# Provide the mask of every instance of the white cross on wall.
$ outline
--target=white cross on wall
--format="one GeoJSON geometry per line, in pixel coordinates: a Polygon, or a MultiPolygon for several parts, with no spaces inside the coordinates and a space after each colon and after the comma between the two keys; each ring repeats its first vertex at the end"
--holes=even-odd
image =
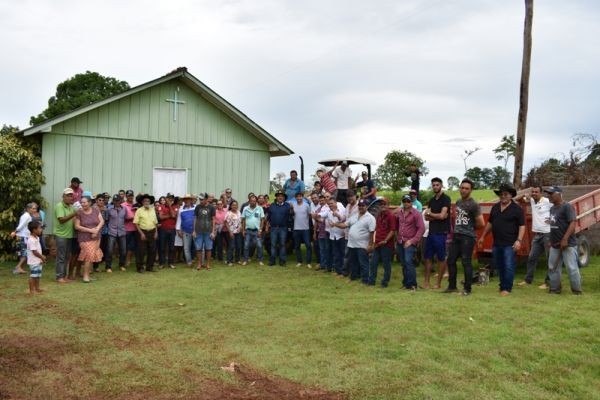
{"type": "Polygon", "coordinates": [[[166,99],[165,101],[172,103],[173,103],[174,107],[173,117],[173,121],[177,121],[177,113],[178,105],[181,104],[185,104],[185,101],[178,100],[178,96],[179,88],[178,86],[176,92],[175,90],[174,98],[172,99],[166,99]]]}

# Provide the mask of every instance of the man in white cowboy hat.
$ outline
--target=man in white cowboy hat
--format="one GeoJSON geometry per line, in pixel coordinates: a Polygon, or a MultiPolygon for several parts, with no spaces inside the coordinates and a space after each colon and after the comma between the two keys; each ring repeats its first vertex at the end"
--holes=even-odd
{"type": "Polygon", "coordinates": [[[516,252],[520,250],[525,231],[525,220],[523,210],[513,199],[516,195],[516,191],[512,185],[508,183],[503,183],[495,193],[500,197],[500,201],[492,207],[487,225],[485,226],[484,231],[478,242],[478,246],[481,247],[487,234],[491,231],[493,235],[493,250],[492,254],[495,265],[498,271],[500,282],[499,288],[501,296],[509,296],[512,291],[516,264],[516,252]]]}
{"type": "Polygon", "coordinates": [[[179,210],[177,217],[175,228],[178,236],[182,238],[185,261],[188,267],[192,267],[192,247],[194,223],[195,198],[196,197],[189,193],[182,197],[183,205],[179,210]]]}

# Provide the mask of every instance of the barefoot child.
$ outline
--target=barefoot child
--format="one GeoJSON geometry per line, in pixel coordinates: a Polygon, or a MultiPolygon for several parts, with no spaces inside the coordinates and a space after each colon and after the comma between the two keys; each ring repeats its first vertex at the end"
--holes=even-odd
{"type": "Polygon", "coordinates": [[[27,225],[30,232],[29,239],[27,243],[27,262],[30,268],[29,289],[30,294],[34,294],[44,292],[40,288],[40,280],[42,272],[42,264],[46,262],[46,257],[42,254],[42,250],[40,242],[40,236],[43,230],[42,225],[39,221],[32,221],[27,225]]]}

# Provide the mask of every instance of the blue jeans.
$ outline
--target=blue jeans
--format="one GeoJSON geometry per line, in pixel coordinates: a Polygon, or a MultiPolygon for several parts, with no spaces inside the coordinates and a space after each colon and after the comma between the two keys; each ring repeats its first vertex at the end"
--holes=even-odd
{"type": "Polygon", "coordinates": [[[550,250],[548,260],[548,273],[550,280],[550,290],[559,292],[561,289],[561,273],[563,262],[567,270],[571,286],[573,292],[581,292],[581,278],[578,263],[578,255],[576,246],[570,246],[561,251],[560,249],[550,247],[550,250]]]}
{"type": "Polygon", "coordinates": [[[258,236],[258,230],[251,230],[247,229],[244,244],[244,261],[248,262],[249,256],[250,248],[256,244],[257,250],[257,256],[258,261],[263,261],[263,251],[262,238],[258,236]]]}
{"type": "Polygon", "coordinates": [[[346,245],[346,241],[343,237],[339,239],[330,239],[330,242],[329,242],[332,254],[332,266],[335,270],[338,275],[343,275],[343,269],[344,257],[346,245]]]}
{"type": "Polygon", "coordinates": [[[241,233],[237,233],[233,235],[232,239],[230,235],[230,239],[229,244],[227,250],[227,263],[234,263],[234,251],[235,253],[235,262],[240,262],[240,256],[243,245],[243,237],[241,233]]]}
{"type": "Polygon", "coordinates": [[[414,261],[414,255],[417,250],[416,246],[412,245],[405,249],[403,244],[397,244],[396,249],[397,256],[402,266],[403,278],[402,285],[406,288],[417,288],[416,271],[416,267],[414,261]]]}
{"type": "Polygon", "coordinates": [[[310,234],[310,230],[294,230],[293,235],[295,246],[296,259],[298,263],[303,263],[301,249],[301,244],[304,243],[306,248],[306,259],[307,264],[311,264],[312,260],[312,250],[310,234]]]}
{"type": "Polygon", "coordinates": [[[350,270],[350,280],[356,280],[360,278],[363,284],[368,284],[369,274],[369,258],[367,250],[363,248],[348,248],[348,258],[350,270]]]}
{"type": "MultiPolygon", "coordinates": [[[[525,281],[530,284],[533,282],[535,270],[539,259],[540,255],[544,253],[548,256],[548,251],[550,243],[550,233],[534,233],[531,244],[531,247],[527,262],[527,272],[525,277],[525,281]]],[[[545,282],[548,283],[550,278],[546,274],[545,282]]]]}
{"type": "Polygon", "coordinates": [[[318,239],[318,243],[320,251],[320,266],[322,269],[326,269],[330,271],[332,267],[331,263],[330,252],[330,241],[328,237],[318,239]]]}
{"type": "Polygon", "coordinates": [[[498,275],[500,280],[500,291],[506,291],[511,292],[512,290],[514,278],[516,262],[516,255],[512,247],[513,246],[498,246],[494,245],[492,252],[494,263],[498,271],[498,275]]]}
{"type": "Polygon", "coordinates": [[[127,250],[126,245],[126,236],[115,237],[108,235],[108,246],[107,251],[105,255],[106,269],[112,269],[113,250],[114,250],[115,243],[118,243],[119,251],[119,266],[124,267],[126,263],[126,254],[127,250]]]}
{"type": "Polygon", "coordinates": [[[184,257],[187,264],[190,265],[192,264],[193,256],[193,237],[192,233],[183,232],[182,242],[183,242],[184,257]]]}
{"type": "Polygon", "coordinates": [[[271,245],[270,264],[275,264],[277,255],[277,247],[279,244],[279,256],[280,264],[284,264],[286,261],[286,247],[287,227],[272,227],[270,233],[271,245]]]}
{"type": "Polygon", "coordinates": [[[176,234],[175,229],[167,229],[161,228],[158,232],[158,243],[159,265],[164,266],[168,261],[168,264],[174,264],[175,258],[175,248],[174,243],[176,234]]]}
{"type": "Polygon", "coordinates": [[[375,285],[376,281],[378,267],[380,260],[382,264],[384,269],[384,276],[381,282],[381,287],[387,287],[390,280],[391,274],[391,263],[393,250],[387,246],[381,246],[374,249],[372,254],[371,259],[368,283],[370,285],[375,285]]]}

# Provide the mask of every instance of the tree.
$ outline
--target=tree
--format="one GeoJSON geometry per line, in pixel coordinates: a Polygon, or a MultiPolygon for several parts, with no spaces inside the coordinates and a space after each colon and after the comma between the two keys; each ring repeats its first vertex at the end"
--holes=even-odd
{"type": "Polygon", "coordinates": [[[580,159],[584,159],[584,162],[594,164],[600,167],[600,144],[597,135],[590,134],[584,133],[578,133],[572,136],[573,146],[580,146],[573,149],[573,152],[576,157],[580,159]]]}
{"type": "Polygon", "coordinates": [[[502,183],[506,183],[510,181],[511,175],[506,169],[501,166],[497,166],[492,169],[491,182],[490,188],[498,188],[502,183]]]}
{"type": "Polygon", "coordinates": [[[500,145],[492,150],[495,154],[497,160],[504,161],[504,170],[507,171],[507,165],[510,157],[514,157],[515,153],[516,144],[514,135],[504,135],[501,140],[500,145]]]}
{"type": "Polygon", "coordinates": [[[36,154],[35,145],[18,134],[18,128],[4,125],[0,132],[0,193],[3,193],[3,200],[0,204],[0,260],[11,254],[14,247],[14,239],[10,238],[10,234],[15,228],[20,216],[23,212],[26,204],[32,201],[38,202],[44,208],[45,203],[40,195],[41,185],[45,182],[41,171],[42,167],[42,161],[40,156],[36,154]]]}
{"type": "Polygon", "coordinates": [[[530,73],[532,42],[532,29],[533,7],[533,0],[525,0],[525,10],[524,33],[522,67],[520,87],[520,96],[515,155],[513,183],[516,188],[520,188],[523,170],[523,164],[525,140],[528,106],[528,100],[530,73]]]}
{"type": "Polygon", "coordinates": [[[493,187],[494,181],[494,173],[492,169],[486,167],[481,170],[481,175],[482,187],[488,189],[493,187]]]}
{"type": "Polygon", "coordinates": [[[483,186],[482,177],[481,179],[482,172],[481,168],[477,167],[473,167],[468,169],[465,173],[465,178],[466,178],[470,179],[473,183],[473,189],[481,189],[483,186]]]}
{"type": "Polygon", "coordinates": [[[384,163],[378,167],[376,173],[378,181],[385,187],[390,189],[393,191],[398,191],[410,184],[410,179],[406,176],[406,172],[411,165],[415,165],[419,170],[421,175],[427,175],[429,171],[425,166],[425,161],[411,152],[396,150],[392,150],[385,156],[384,163]]]}
{"type": "Polygon", "coordinates": [[[473,155],[475,153],[481,149],[480,147],[476,147],[473,149],[465,149],[463,155],[460,157],[463,159],[465,170],[465,176],[468,169],[466,160],[473,155]]]}
{"type": "Polygon", "coordinates": [[[270,182],[270,187],[273,192],[277,191],[282,189],[286,179],[286,174],[283,172],[277,172],[270,182]]]}
{"type": "Polygon", "coordinates": [[[460,184],[460,180],[456,177],[454,176],[450,176],[447,181],[448,185],[448,189],[453,190],[458,188],[460,184]]]}
{"type": "Polygon", "coordinates": [[[470,179],[473,183],[473,189],[479,189],[490,188],[493,183],[493,171],[489,168],[474,167],[467,170],[465,177],[470,179]]]}
{"type": "Polygon", "coordinates": [[[47,108],[39,114],[30,118],[30,125],[36,125],[56,116],[76,109],[81,107],[123,92],[131,88],[126,81],[120,81],[115,78],[103,76],[96,72],[87,71],[83,74],[78,74],[57,85],[56,94],[49,99],[47,108]]]}

